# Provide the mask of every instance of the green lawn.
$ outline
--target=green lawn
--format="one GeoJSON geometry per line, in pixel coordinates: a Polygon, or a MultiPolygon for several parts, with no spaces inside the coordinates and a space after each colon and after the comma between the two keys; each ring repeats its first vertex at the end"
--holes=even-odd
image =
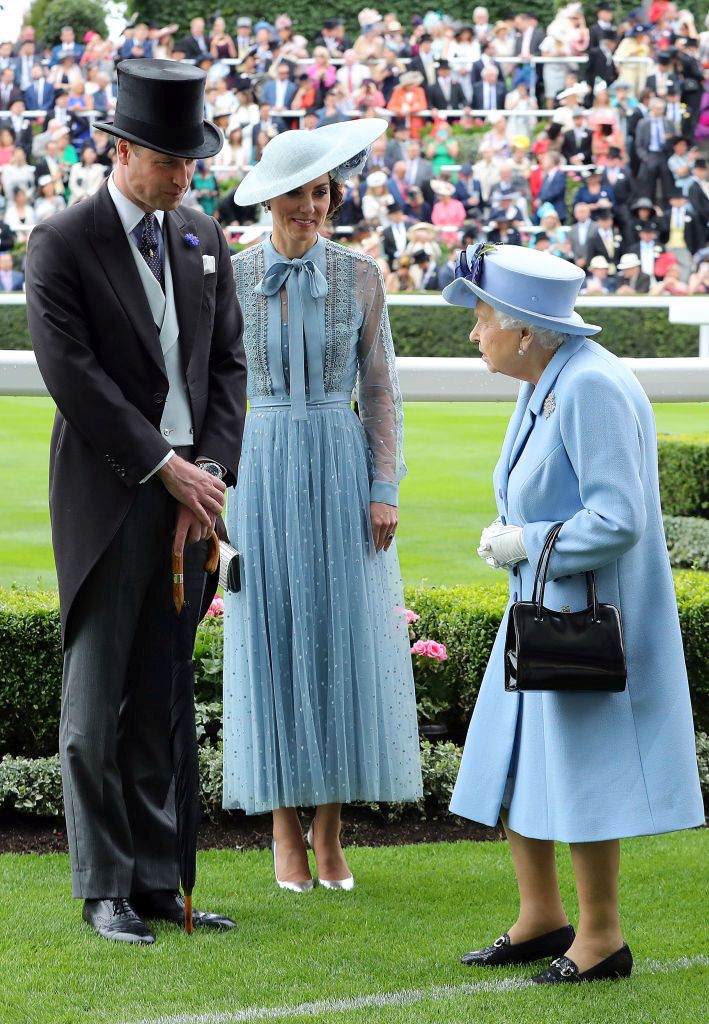
{"type": "MultiPolygon", "coordinates": [[[[551,990],[521,986],[531,968],[479,971],[460,966],[458,955],[500,934],[515,916],[515,892],[506,843],[469,843],[349,850],[349,860],[359,884],[352,894],[317,891],[301,897],[275,889],[269,853],[210,852],[199,855],[198,905],[218,907],[238,919],[240,929],[224,935],[197,933],[190,938],[171,926],[158,927],[155,947],[118,947],[96,937],[80,919],[80,903],[69,899],[69,868],[66,856],[3,855],[0,859],[3,910],[0,937],[0,980],[3,1024],[130,1024],[159,1020],[176,1024],[224,1024],[238,1020],[308,1020],[318,1024],[380,1024],[501,1024],[665,1024],[696,1024],[706,1018],[707,966],[706,879],[709,833],[705,830],[624,842],[621,894],[625,933],[636,958],[638,974],[629,981],[551,990]],[[362,998],[363,1006],[348,1002],[339,1008],[330,1001],[362,998]],[[382,992],[390,994],[385,1007],[371,1005],[382,992]]],[[[567,849],[559,848],[560,876],[570,918],[577,919],[567,849]]]]}
{"type": "MultiPolygon", "coordinates": [[[[401,524],[397,538],[405,583],[451,584],[489,580],[495,577],[475,553],[481,529],[495,517],[491,478],[512,406],[504,403],[411,403],[406,406],[406,455],[410,474],[401,489],[401,524]]],[[[49,533],[47,505],[47,459],[53,407],[49,399],[21,398],[0,398],[0,495],[0,586],[16,584],[56,586],[49,533]]],[[[709,431],[709,404],[658,404],[655,409],[660,432],[709,431]]]]}

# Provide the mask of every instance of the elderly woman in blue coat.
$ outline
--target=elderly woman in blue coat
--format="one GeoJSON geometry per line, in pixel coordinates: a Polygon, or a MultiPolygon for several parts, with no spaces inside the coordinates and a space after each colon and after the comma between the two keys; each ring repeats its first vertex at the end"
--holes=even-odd
{"type": "Polygon", "coordinates": [[[475,309],[476,323],[470,335],[490,371],[512,376],[523,382],[493,477],[499,518],[483,532],[478,553],[492,565],[509,571],[510,601],[529,600],[543,544],[553,525],[563,524],[552,550],[544,605],[572,612],[587,607],[585,572],[594,569],[599,599],[620,609],[627,660],[627,687],[618,693],[504,691],[505,615],[479,692],[451,805],[453,812],[492,826],[502,816],[518,882],[520,909],[516,922],[494,944],[462,956],[464,964],[480,966],[519,964],[554,957],[547,969],[532,978],[537,983],[566,983],[630,975],[633,958],[622,937],[618,907],[619,839],[694,827],[705,821],[694,749],[693,725],[675,595],[661,519],[654,417],[651,406],[636,378],[620,360],[588,337],[601,329],[585,323],[573,308],[584,274],[574,265],[544,253],[507,245],[469,247],[459,260],[458,277],[442,292],[446,301],[475,309]],[[554,842],[569,842],[579,902],[578,931],[568,923],[556,879],[554,842]]]}

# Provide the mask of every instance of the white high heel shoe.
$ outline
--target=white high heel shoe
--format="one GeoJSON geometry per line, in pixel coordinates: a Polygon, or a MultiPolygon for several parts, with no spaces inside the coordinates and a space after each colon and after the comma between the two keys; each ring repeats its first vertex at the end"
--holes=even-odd
{"type": "MultiPolygon", "coordinates": [[[[335,890],[351,891],[355,886],[355,880],[351,873],[348,877],[340,880],[326,880],[319,876],[318,879],[319,885],[326,889],[335,890]]],[[[307,842],[310,848],[314,850],[313,843],[313,822],[311,824],[307,834],[307,842]]]]}
{"type": "Polygon", "coordinates": [[[308,879],[300,881],[282,881],[278,878],[277,869],[276,840],[272,839],[272,850],[274,865],[274,873],[276,882],[281,889],[299,893],[308,892],[314,890],[314,883],[313,879],[308,879]]]}

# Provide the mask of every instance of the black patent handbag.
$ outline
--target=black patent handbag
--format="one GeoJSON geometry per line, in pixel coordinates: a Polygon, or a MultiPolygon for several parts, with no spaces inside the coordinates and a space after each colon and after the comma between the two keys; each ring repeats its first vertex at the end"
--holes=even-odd
{"type": "Polygon", "coordinates": [[[614,605],[598,603],[594,572],[586,573],[588,607],[580,611],[556,611],[544,607],[544,594],[551,552],[562,525],[556,525],[548,534],[539,559],[531,601],[518,601],[512,604],[509,612],[505,646],[505,690],[510,692],[529,691],[592,692],[621,692],[626,688],[627,672],[620,613],[614,605]]]}

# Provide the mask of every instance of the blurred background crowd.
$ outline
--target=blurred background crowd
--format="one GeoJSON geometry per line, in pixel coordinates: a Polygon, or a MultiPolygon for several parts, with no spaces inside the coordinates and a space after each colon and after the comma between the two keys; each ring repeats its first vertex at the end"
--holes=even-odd
{"type": "Polygon", "coordinates": [[[0,291],[22,290],[24,247],[34,225],[93,193],[110,172],[115,155],[111,137],[93,128],[93,121],[112,116],[116,100],[116,64],[126,58],[157,57],[194,62],[207,72],[206,113],[224,132],[225,146],[217,158],[198,163],[188,201],[219,220],[235,248],[257,242],[270,230],[267,210],[234,206],[234,189],[276,133],[368,116],[386,117],[390,130],[372,148],[362,175],[348,183],[343,203],[327,232],[379,260],[389,292],[441,289],[452,279],[458,250],[473,241],[510,242],[549,251],[586,269],[586,294],[709,294],[709,14],[699,26],[691,13],[666,0],[653,0],[619,18],[610,2],[572,3],[560,8],[550,23],[542,25],[534,14],[506,12],[495,21],[485,6],[473,7],[459,20],[428,11],[400,23],[396,14],[354,7],[347,19],[327,18],[314,38],[303,37],[287,13],[258,21],[244,15],[227,22],[219,13],[193,19],[187,27],[130,20],[116,39],[64,25],[55,39],[41,40],[27,24],[16,39],[0,42],[0,291]]]}

